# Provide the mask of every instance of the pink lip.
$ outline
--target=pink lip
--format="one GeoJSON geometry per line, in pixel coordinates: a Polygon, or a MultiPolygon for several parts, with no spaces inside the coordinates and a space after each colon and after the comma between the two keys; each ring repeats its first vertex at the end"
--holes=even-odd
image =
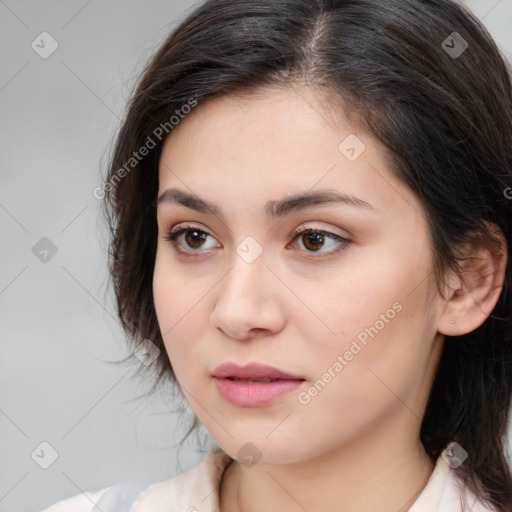
{"type": "Polygon", "coordinates": [[[228,362],[217,366],[212,373],[214,377],[223,378],[233,377],[245,379],[271,378],[274,379],[301,380],[305,380],[303,377],[291,374],[285,372],[269,366],[257,363],[250,363],[244,366],[240,366],[232,362],[228,362]]]}
{"type": "Polygon", "coordinates": [[[224,363],[214,370],[213,375],[218,391],[223,398],[233,404],[240,407],[253,407],[262,406],[270,403],[278,397],[294,390],[301,385],[305,380],[304,378],[289,374],[274,368],[256,363],[252,363],[245,366],[241,367],[234,363],[224,363]],[[248,382],[241,380],[233,380],[233,378],[242,379],[279,379],[272,382],[248,382]]]}

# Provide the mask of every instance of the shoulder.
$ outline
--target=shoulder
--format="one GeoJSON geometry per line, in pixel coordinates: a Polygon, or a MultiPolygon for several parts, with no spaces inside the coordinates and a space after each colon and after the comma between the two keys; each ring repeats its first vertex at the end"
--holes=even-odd
{"type": "Polygon", "coordinates": [[[481,500],[465,485],[463,481],[458,475],[451,463],[452,453],[451,455],[450,444],[439,457],[427,484],[409,511],[412,512],[498,512],[494,509],[487,505],[481,500]]]}
{"type": "Polygon", "coordinates": [[[205,511],[218,510],[219,503],[218,488],[225,469],[233,459],[220,449],[209,452],[199,465],[182,474],[170,479],[153,484],[143,491],[133,505],[133,512],[167,512],[171,510],[196,510],[205,511]]]}
{"type": "Polygon", "coordinates": [[[482,500],[478,499],[476,495],[464,485],[463,481],[456,475],[455,471],[451,470],[448,476],[445,488],[442,497],[439,509],[439,512],[496,512],[495,508],[485,504],[482,500]]]}
{"type": "Polygon", "coordinates": [[[87,491],[59,501],[39,512],[91,512],[100,499],[112,486],[110,486],[103,489],[95,491],[87,491]]]}
{"type": "Polygon", "coordinates": [[[174,509],[193,510],[195,505],[198,510],[214,510],[218,505],[218,493],[211,491],[218,487],[225,469],[232,460],[226,453],[218,449],[209,452],[205,458],[198,465],[186,472],[173,478],[155,483],[151,483],[139,481],[123,482],[110,486],[100,490],[84,492],[58,502],[39,512],[95,512],[99,510],[103,512],[167,512],[174,509]]]}

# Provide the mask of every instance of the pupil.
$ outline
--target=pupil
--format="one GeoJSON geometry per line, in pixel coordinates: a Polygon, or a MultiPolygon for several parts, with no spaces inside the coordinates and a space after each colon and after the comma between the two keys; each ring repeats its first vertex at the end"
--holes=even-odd
{"type": "MultiPolygon", "coordinates": [[[[304,236],[306,236],[307,243],[305,243],[305,246],[309,248],[307,244],[323,244],[324,240],[324,239],[323,235],[316,233],[310,233],[304,236]]],[[[313,251],[314,250],[318,249],[318,247],[313,247],[313,251]]]]}
{"type": "Polygon", "coordinates": [[[186,238],[187,244],[188,244],[192,247],[196,248],[201,246],[201,242],[204,241],[205,237],[205,233],[198,234],[201,232],[197,231],[188,231],[186,234],[186,238]]]}

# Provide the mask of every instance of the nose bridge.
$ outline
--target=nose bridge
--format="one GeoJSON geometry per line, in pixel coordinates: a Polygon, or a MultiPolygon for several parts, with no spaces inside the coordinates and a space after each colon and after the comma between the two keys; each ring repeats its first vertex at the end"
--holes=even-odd
{"type": "Polygon", "coordinates": [[[259,330],[276,332],[282,328],[285,316],[275,300],[276,285],[269,281],[276,278],[266,267],[268,262],[262,247],[258,248],[253,241],[245,240],[236,247],[231,269],[224,278],[219,290],[211,318],[211,323],[215,328],[220,329],[227,335],[239,339],[245,339],[251,330],[259,330]]]}
{"type": "Polygon", "coordinates": [[[261,292],[261,288],[258,284],[262,284],[266,277],[264,274],[269,271],[265,268],[266,262],[266,257],[262,246],[252,237],[248,236],[235,247],[235,253],[233,256],[233,264],[232,269],[226,277],[228,282],[223,291],[229,295],[233,293],[238,300],[242,298],[246,299],[256,295],[261,292]]]}

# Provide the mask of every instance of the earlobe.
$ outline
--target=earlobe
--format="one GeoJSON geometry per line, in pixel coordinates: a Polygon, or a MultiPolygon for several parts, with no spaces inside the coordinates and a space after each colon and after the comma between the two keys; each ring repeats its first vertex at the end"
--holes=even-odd
{"type": "Polygon", "coordinates": [[[508,254],[506,240],[499,228],[494,224],[489,226],[490,234],[500,242],[498,244],[486,238],[479,238],[479,246],[466,250],[466,255],[462,263],[462,275],[451,274],[448,285],[449,291],[444,308],[438,322],[438,332],[450,336],[459,336],[473,331],[483,324],[497,304],[503,285],[508,254]]]}

